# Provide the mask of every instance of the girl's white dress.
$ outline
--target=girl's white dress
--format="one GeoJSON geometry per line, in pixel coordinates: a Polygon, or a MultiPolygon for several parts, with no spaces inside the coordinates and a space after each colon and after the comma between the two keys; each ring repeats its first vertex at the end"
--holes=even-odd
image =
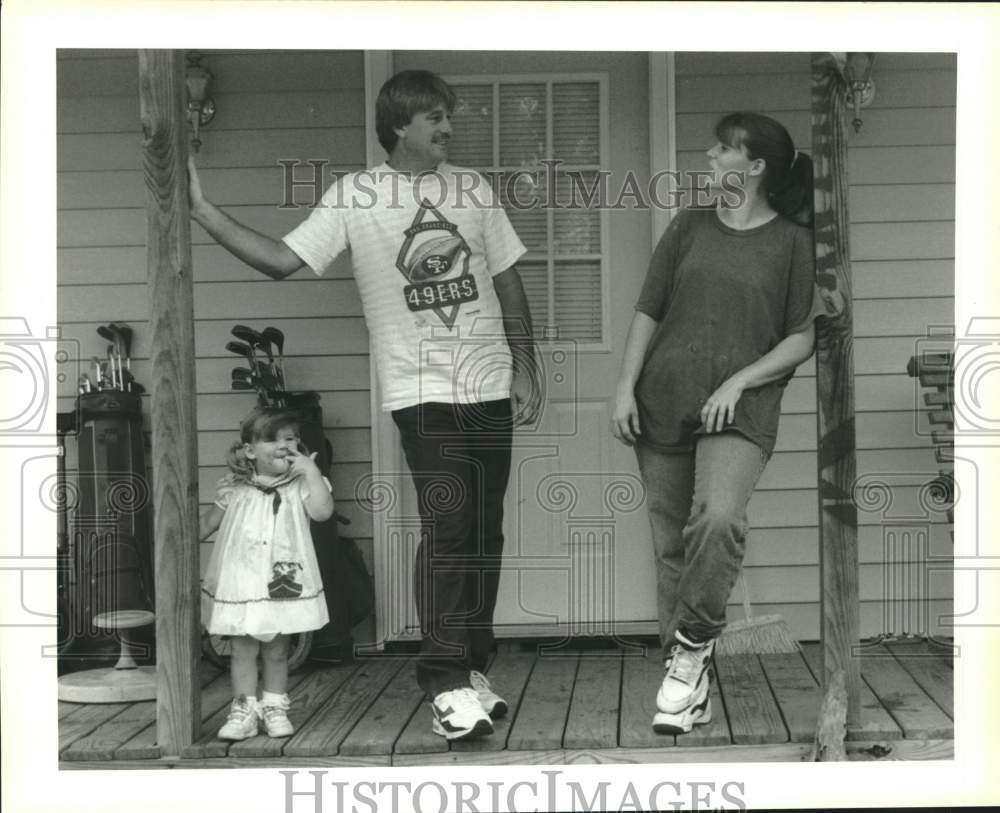
{"type": "Polygon", "coordinates": [[[278,635],[319,629],[329,621],[325,597],[310,530],[310,521],[302,502],[308,491],[303,477],[290,480],[255,477],[255,483],[272,490],[266,491],[228,476],[219,481],[215,503],[225,511],[201,585],[202,623],[209,633],[219,635],[248,635],[268,642],[278,635]]]}

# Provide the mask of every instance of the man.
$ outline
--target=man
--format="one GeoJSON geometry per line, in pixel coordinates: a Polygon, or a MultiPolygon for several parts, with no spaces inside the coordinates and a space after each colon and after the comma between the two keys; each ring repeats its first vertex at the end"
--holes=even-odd
{"type": "Polygon", "coordinates": [[[273,279],[283,279],[306,265],[320,275],[345,248],[350,250],[379,375],[383,409],[392,412],[419,499],[423,535],[416,556],[414,586],[422,638],[415,676],[431,701],[434,732],[451,740],[488,734],[508,707],[482,674],[494,643],[492,629],[502,553],[502,505],[510,470],[512,426],[536,420],[540,397],[528,304],[514,263],[525,251],[484,177],[446,163],[455,95],[442,79],[426,71],[403,71],[385,82],[376,101],[376,129],[388,161],[367,172],[349,174],[331,186],[306,221],[278,242],[241,225],[204,199],[193,163],[189,163],[192,218],[233,254],[273,279]]]}

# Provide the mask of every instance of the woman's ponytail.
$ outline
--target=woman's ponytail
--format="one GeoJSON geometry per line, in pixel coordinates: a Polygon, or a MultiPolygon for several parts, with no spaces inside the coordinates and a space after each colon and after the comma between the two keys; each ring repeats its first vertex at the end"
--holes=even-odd
{"type": "Polygon", "coordinates": [[[814,207],[813,192],[813,162],[809,156],[796,151],[791,166],[783,173],[775,173],[775,179],[780,178],[784,182],[776,188],[768,190],[769,200],[772,206],[779,214],[796,223],[809,228],[813,226],[814,207]]]}

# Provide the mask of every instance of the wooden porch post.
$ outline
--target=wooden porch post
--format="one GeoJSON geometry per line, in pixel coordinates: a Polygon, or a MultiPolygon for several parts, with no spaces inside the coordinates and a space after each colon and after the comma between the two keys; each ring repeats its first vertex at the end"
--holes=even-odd
{"type": "Polygon", "coordinates": [[[860,687],[857,510],[852,493],[856,475],[856,441],[854,395],[852,289],[850,266],[845,117],[845,83],[830,53],[812,54],[812,156],[815,168],[815,240],[817,283],[821,287],[829,318],[817,322],[817,396],[822,636],[824,659],[824,686],[830,686],[833,673],[843,668],[847,685],[847,729],[856,728],[860,721],[860,687]]]}
{"type": "Polygon", "coordinates": [[[183,51],[139,50],[140,110],[143,135],[143,166],[146,188],[148,290],[150,306],[152,376],[152,473],[154,492],[154,520],[157,670],[157,741],[163,756],[176,756],[199,735],[200,685],[197,679],[199,647],[199,576],[197,462],[192,269],[186,171],[188,129],[185,116],[185,61],[183,51]]]}

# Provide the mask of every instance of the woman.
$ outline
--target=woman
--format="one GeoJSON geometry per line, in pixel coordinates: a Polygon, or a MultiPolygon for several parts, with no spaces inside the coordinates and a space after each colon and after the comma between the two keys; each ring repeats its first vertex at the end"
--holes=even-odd
{"type": "Polygon", "coordinates": [[[676,215],[655,249],[629,332],[612,421],[612,433],[626,445],[634,445],[646,489],[656,563],[658,612],[666,672],[658,693],[654,729],[663,733],[684,733],[711,719],[707,669],[716,639],[725,625],[725,608],[743,560],[747,504],[774,447],[783,390],[796,367],[812,355],[814,343],[814,253],[812,234],[812,161],[796,151],[785,128],[765,115],[738,113],[725,116],[716,127],[717,143],[707,152],[718,202],[711,206],[686,208],[676,215]]]}

